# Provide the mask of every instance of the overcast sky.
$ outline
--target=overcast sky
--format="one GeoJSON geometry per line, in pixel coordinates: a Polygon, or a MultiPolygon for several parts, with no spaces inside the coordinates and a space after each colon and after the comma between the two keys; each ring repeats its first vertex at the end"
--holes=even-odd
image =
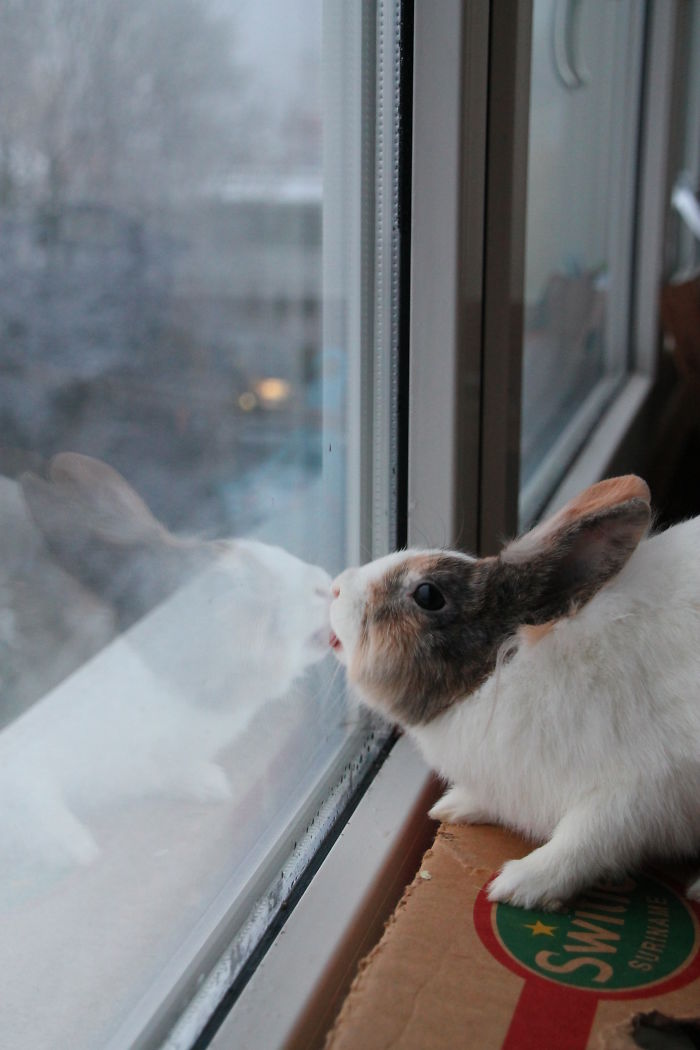
{"type": "Polygon", "coordinates": [[[236,54],[242,65],[255,68],[265,99],[265,105],[278,114],[284,113],[291,99],[303,95],[318,94],[320,59],[322,16],[322,0],[212,0],[212,5],[218,12],[231,14],[235,30],[236,54]]]}

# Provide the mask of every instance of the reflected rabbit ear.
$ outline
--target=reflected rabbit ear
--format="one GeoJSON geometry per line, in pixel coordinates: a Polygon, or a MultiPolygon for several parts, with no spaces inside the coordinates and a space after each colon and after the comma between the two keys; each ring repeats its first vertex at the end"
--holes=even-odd
{"type": "Polygon", "coordinates": [[[649,488],[643,480],[633,475],[604,481],[586,490],[568,503],[555,515],[504,548],[498,560],[518,571],[518,591],[523,595],[522,623],[541,624],[564,615],[587,602],[622,569],[648,530],[651,516],[649,488]]]}
{"type": "Polygon", "coordinates": [[[200,568],[211,563],[218,554],[217,545],[172,535],[154,516],[145,503],[118,472],[99,460],[74,453],[61,453],[50,462],[48,480],[27,473],[20,479],[24,497],[34,521],[41,532],[49,549],[63,568],[117,610],[121,626],[126,626],[150,609],[200,568]]]}
{"type": "Polygon", "coordinates": [[[169,532],[154,516],[145,503],[118,472],[99,460],[78,453],[60,453],[51,460],[48,471],[49,481],[31,475],[21,477],[22,488],[33,517],[42,532],[50,539],[71,529],[105,543],[121,546],[167,543],[172,539],[169,532]]]}

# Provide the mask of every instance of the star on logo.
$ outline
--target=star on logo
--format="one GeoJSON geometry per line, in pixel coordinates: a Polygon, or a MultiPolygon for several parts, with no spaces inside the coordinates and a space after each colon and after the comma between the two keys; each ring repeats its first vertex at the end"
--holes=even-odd
{"type": "Polygon", "coordinates": [[[553,937],[555,934],[556,927],[543,924],[541,921],[537,920],[534,924],[523,924],[528,928],[532,930],[532,936],[543,935],[553,937]]]}

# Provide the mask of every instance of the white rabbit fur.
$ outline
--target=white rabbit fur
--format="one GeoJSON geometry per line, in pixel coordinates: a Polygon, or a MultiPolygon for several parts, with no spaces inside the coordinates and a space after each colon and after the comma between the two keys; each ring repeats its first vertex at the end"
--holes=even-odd
{"type": "Polygon", "coordinates": [[[39,860],[51,863],[89,862],[98,852],[97,843],[84,820],[103,808],[130,798],[159,793],[203,799],[231,798],[231,786],[216,756],[239,735],[262,704],[281,697],[305,668],[328,652],[329,575],[322,569],[305,563],[281,549],[251,540],[232,540],[213,543],[206,567],[126,633],[0,732],[0,852],[13,863],[39,860]]]}
{"type": "MultiPolygon", "coordinates": [[[[641,542],[620,572],[573,614],[561,616],[539,632],[520,629],[502,644],[495,667],[473,692],[423,721],[407,725],[430,763],[451,786],[430,813],[438,820],[505,824],[544,844],[522,859],[507,862],[490,887],[490,899],[528,907],[554,908],[598,878],[620,874],[649,856],[688,857],[700,849],[700,517],[641,542]]],[[[413,584],[424,576],[426,554],[440,561],[446,552],[405,551],[343,574],[335,581],[331,623],[339,639],[337,649],[369,702],[386,710],[386,701],[362,686],[363,674],[355,663],[378,582],[417,564],[413,584]]],[[[700,878],[689,887],[688,894],[700,900],[700,878]]]]}

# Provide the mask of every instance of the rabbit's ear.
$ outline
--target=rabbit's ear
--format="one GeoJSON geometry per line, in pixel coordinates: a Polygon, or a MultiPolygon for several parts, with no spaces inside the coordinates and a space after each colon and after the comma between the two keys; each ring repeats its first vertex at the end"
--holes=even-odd
{"type": "Polygon", "coordinates": [[[48,547],[62,567],[116,609],[121,627],[127,626],[183,583],[191,574],[212,561],[217,552],[214,544],[174,536],[156,519],[143,501],[119,473],[99,460],[74,453],[62,453],[52,458],[47,480],[27,473],[21,479],[23,494],[32,516],[48,547]]]}
{"type": "Polygon", "coordinates": [[[143,501],[120,474],[106,464],[89,456],[73,453],[60,453],[51,460],[48,471],[49,481],[30,474],[22,476],[21,481],[24,494],[36,523],[47,537],[55,537],[67,530],[72,533],[90,534],[94,539],[119,546],[126,546],[167,542],[170,536],[164,526],[156,519],[143,501]]]}
{"type": "Polygon", "coordinates": [[[645,481],[633,475],[603,481],[586,490],[568,503],[555,515],[506,547],[501,553],[499,561],[517,574],[517,591],[523,602],[523,623],[541,624],[566,614],[590,600],[600,588],[620,572],[648,530],[650,522],[650,493],[645,481]]]}

